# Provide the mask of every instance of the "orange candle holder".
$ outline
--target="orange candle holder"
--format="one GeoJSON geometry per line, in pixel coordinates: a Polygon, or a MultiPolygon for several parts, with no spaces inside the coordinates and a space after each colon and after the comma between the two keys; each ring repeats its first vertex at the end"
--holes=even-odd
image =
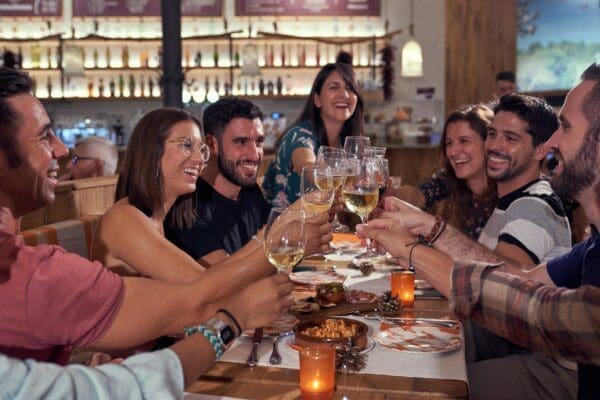
{"type": "Polygon", "coordinates": [[[328,400],[333,399],[335,379],[335,350],[332,348],[325,348],[308,347],[300,350],[300,369],[299,371],[301,395],[303,400],[328,400]]]}
{"type": "Polygon", "coordinates": [[[414,273],[407,271],[397,271],[392,273],[390,278],[391,284],[391,291],[392,295],[398,297],[402,302],[402,308],[410,308],[414,306],[414,273]]]}

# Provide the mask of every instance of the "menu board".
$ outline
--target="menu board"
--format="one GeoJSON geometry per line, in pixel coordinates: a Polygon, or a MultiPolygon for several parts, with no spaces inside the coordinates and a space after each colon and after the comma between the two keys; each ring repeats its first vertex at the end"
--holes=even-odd
{"type": "Polygon", "coordinates": [[[42,16],[47,17],[51,16],[58,17],[62,16],[62,0],[0,0],[0,17],[29,17],[42,16]]]}
{"type": "Polygon", "coordinates": [[[308,16],[376,16],[380,14],[380,0],[259,0],[236,0],[235,5],[235,12],[237,16],[249,16],[280,15],[293,16],[297,15],[308,16]]]}
{"type": "MultiPolygon", "coordinates": [[[[160,0],[73,0],[73,17],[135,17],[137,16],[156,17],[161,15],[161,7],[160,0]]],[[[222,13],[222,0],[181,0],[181,16],[220,16],[222,13]]]]}

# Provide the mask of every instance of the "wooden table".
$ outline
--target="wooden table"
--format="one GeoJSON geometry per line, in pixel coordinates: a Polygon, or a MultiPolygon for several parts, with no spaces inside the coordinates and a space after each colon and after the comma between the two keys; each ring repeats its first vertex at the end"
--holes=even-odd
{"type": "MultiPolygon", "coordinates": [[[[294,369],[260,366],[249,368],[245,364],[226,362],[218,362],[197,381],[187,388],[187,392],[252,399],[300,399],[300,395],[298,370],[294,369]]],[[[336,384],[335,399],[341,399],[345,396],[352,400],[393,399],[429,399],[468,398],[468,387],[466,382],[458,380],[432,379],[366,374],[361,373],[357,374],[349,373],[345,376],[339,371],[336,375],[336,384]]],[[[436,318],[448,313],[447,299],[416,298],[414,307],[402,311],[407,316],[436,318]]],[[[330,267],[326,261],[310,262],[302,261],[303,265],[310,264],[323,267],[330,267]]]]}

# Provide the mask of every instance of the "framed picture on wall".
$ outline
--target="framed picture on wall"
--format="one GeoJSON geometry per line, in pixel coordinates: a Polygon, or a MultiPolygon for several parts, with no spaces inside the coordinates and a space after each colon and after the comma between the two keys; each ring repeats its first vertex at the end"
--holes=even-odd
{"type": "Polygon", "coordinates": [[[590,63],[600,61],[600,3],[596,0],[518,0],[519,12],[519,20],[517,42],[517,84],[519,92],[536,93],[551,97],[561,97],[578,81],[581,74],[590,63]]]}

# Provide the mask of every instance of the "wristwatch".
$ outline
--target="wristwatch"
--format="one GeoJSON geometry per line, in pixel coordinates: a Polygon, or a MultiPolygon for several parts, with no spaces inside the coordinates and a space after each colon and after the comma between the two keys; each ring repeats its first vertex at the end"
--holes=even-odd
{"type": "Polygon", "coordinates": [[[235,334],[232,328],[228,324],[224,322],[220,319],[213,317],[207,321],[204,325],[214,331],[219,339],[222,345],[226,347],[236,338],[235,334]]]}

